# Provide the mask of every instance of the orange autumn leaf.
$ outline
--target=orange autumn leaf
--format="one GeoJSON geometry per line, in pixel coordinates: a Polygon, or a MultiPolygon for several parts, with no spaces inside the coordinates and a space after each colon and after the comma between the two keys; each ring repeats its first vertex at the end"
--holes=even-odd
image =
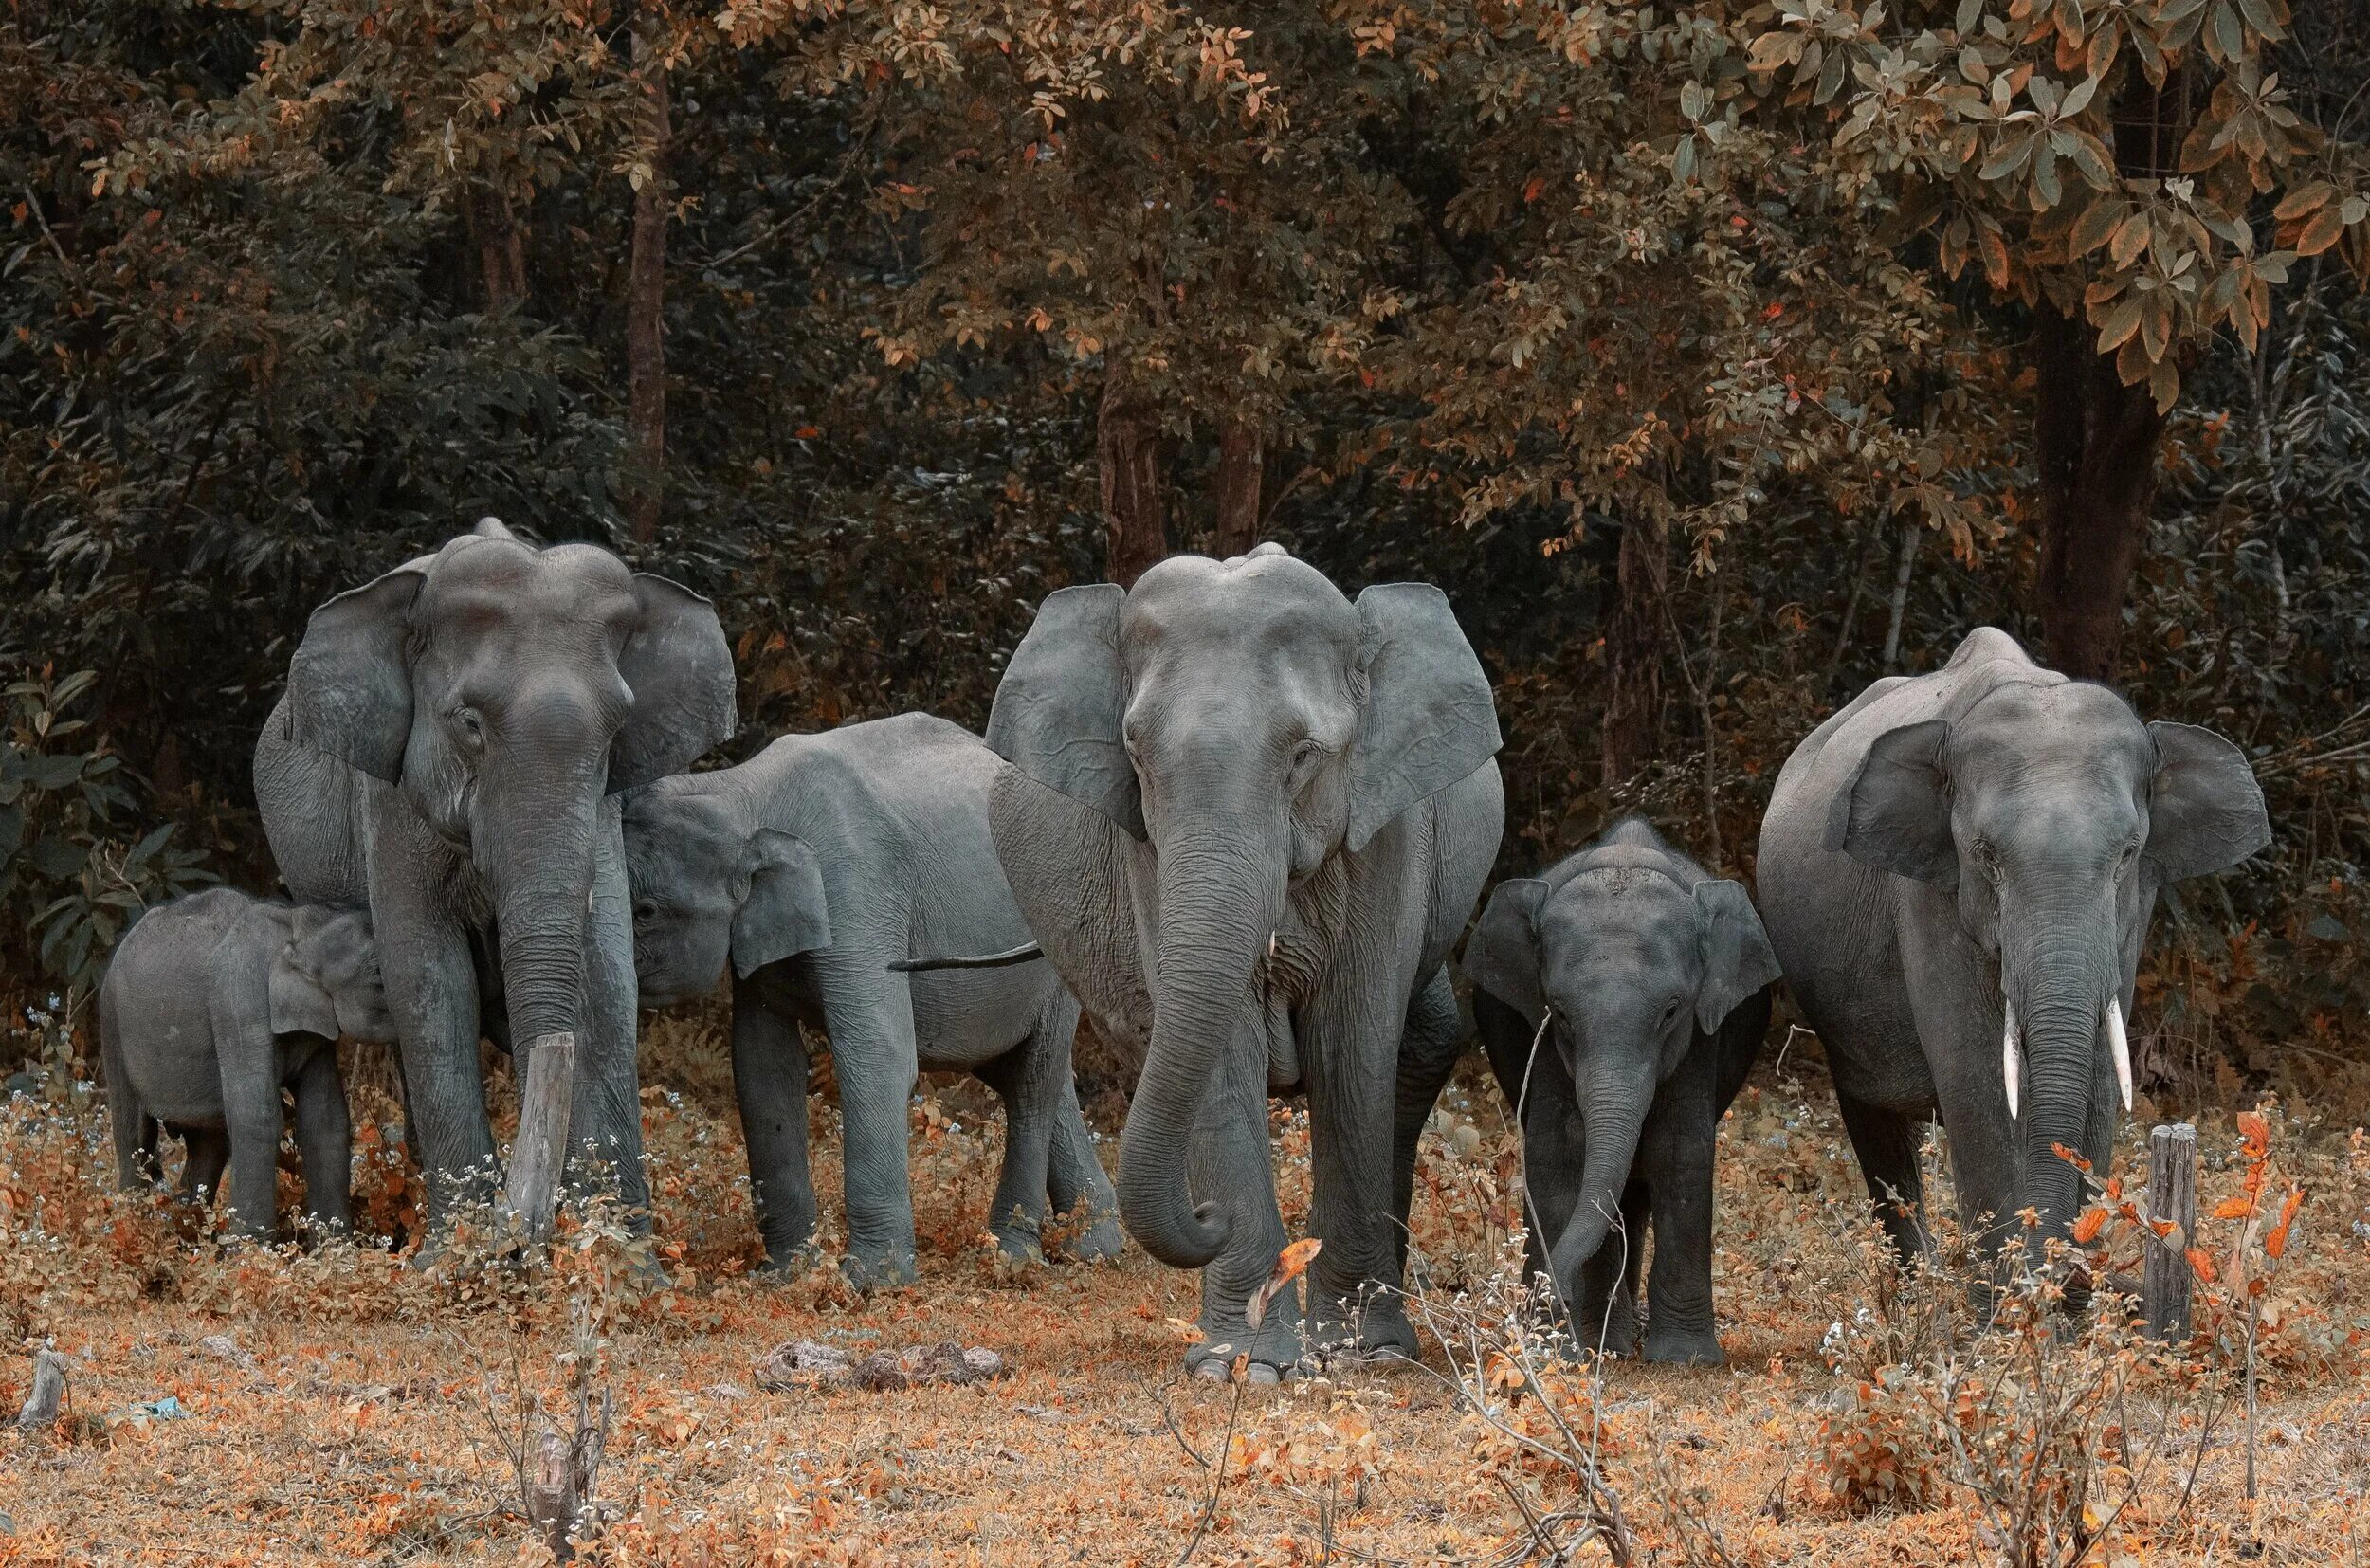
{"type": "Polygon", "coordinates": [[[2217,1272],[2210,1255],[2200,1249],[2191,1248],[2184,1253],[2199,1282],[2210,1285],[2217,1279],[2217,1272]]]}
{"type": "Polygon", "coordinates": [[[2301,1186],[2292,1187],[2285,1200],[2277,1225],[2267,1237],[2264,1244],[2267,1256],[2277,1261],[2284,1253],[2291,1225],[2306,1196],[2305,1191],[2301,1186]]]}
{"type": "Polygon", "coordinates": [[[2243,1218],[2252,1212],[2254,1207],[2253,1199],[2246,1197],[2232,1197],[2217,1203],[2212,1212],[2212,1217],[2218,1220],[2228,1220],[2243,1218]]]}
{"type": "Polygon", "coordinates": [[[2268,1154],[2270,1137],[2268,1124],[2264,1117],[2257,1111],[2240,1112],[2235,1121],[2244,1140],[2246,1148],[2251,1158],[2260,1159],[2268,1154]]]}
{"type": "Polygon", "coordinates": [[[2086,1174],[2091,1173],[2092,1168],[2091,1162],[2078,1152],[2060,1142],[2052,1142],[2051,1149],[2055,1156],[2086,1174]]]}
{"type": "Polygon", "coordinates": [[[1245,1306],[1248,1324],[1255,1330],[1262,1322],[1267,1310],[1276,1297],[1300,1277],[1322,1249],[1322,1240],[1311,1237],[1292,1243],[1281,1250],[1270,1275],[1250,1297],[1245,1306]]]}
{"type": "Polygon", "coordinates": [[[2105,1208],[2093,1207],[2083,1213],[2072,1229],[2071,1234],[2074,1243],[2087,1246],[2096,1238],[2108,1216],[2105,1208]]]}

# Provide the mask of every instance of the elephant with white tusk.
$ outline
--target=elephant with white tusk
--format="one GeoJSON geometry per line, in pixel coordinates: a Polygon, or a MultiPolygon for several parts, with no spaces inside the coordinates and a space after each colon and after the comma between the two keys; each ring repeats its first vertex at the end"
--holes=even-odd
{"type": "Polygon", "coordinates": [[[1789,983],[1828,1054],[1846,1125],[1881,1216],[1905,1255],[1921,1246],[1921,1127],[1940,1114],[1966,1221],[1987,1217],[1995,1250],[2028,1206],[2040,1212],[2042,1239],[2064,1234],[2082,1206],[2079,1171],[2053,1151],[2061,1144],[2106,1169],[2118,1116],[2132,1105],[2133,1073],[2126,1028],[2140,952],[2160,887],[2235,865],[2270,842],[2262,793],[2238,748],[2210,731],[2165,721],[2143,723],[2115,692],[2039,667],[2008,634],[1987,627],[1969,635],[1942,670],[1878,682],[1802,741],[1780,774],[1763,827],[1757,867],[1762,916],[1789,983]]]}

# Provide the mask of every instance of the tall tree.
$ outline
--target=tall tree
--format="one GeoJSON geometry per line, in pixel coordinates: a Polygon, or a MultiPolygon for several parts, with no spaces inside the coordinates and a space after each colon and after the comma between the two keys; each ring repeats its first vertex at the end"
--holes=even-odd
{"type": "Polygon", "coordinates": [[[1795,103],[1826,116],[1835,161],[1899,205],[1902,235],[1929,234],[1938,266],[1950,278],[1975,273],[1996,298],[2031,313],[2039,570],[2032,597],[2052,662],[2069,673],[2105,680],[2118,673],[2124,603],[2145,537],[2166,418],[2179,398],[2185,363],[2224,325],[2251,354],[2270,319],[2271,292],[2298,259],[2334,252],[2370,280],[2370,141],[2338,138],[2306,116],[2274,67],[2292,24],[2287,0],[2170,0],[2087,7],[2023,0],[1917,0],[1885,5],[1779,0],[1773,28],[1753,41],[1751,63],[1795,103]]]}
{"type": "Polygon", "coordinates": [[[664,0],[643,0],[636,21],[634,37],[635,84],[645,102],[643,126],[629,171],[633,202],[626,340],[629,374],[629,425],[635,470],[629,508],[634,539],[647,543],[654,537],[664,498],[666,400],[664,322],[668,211],[667,151],[671,137],[668,93],[668,46],[664,35],[664,0]]]}

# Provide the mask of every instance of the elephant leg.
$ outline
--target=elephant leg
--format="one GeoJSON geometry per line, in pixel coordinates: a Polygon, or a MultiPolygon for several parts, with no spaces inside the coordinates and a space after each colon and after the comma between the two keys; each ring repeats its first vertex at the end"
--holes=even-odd
{"type": "Polygon", "coordinates": [[[1635,1297],[1650,1210],[1650,1195],[1645,1183],[1632,1181],[1624,1188],[1619,1212],[1601,1247],[1581,1267],[1574,1332],[1583,1344],[1613,1356],[1634,1355],[1639,1335],[1635,1297]]]}
{"type": "Polygon", "coordinates": [[[299,1073],[295,1088],[297,1135],[305,1176],[307,1213],[318,1230],[345,1230],[349,1224],[352,1147],[350,1115],[338,1071],[334,1043],[317,1048],[299,1073]]]}
{"type": "Polygon", "coordinates": [[[1053,1138],[1052,1091],[1045,1063],[1038,1059],[1037,1043],[1031,1038],[974,1069],[998,1095],[1006,1121],[1004,1155],[997,1187],[990,1205],[989,1229],[1005,1257],[1021,1262],[1042,1262],[1042,1235],[1049,1186],[1050,1145],[1053,1138]]]}
{"type": "Polygon", "coordinates": [[[631,898],[624,865],[620,806],[613,795],[603,800],[595,843],[591,912],[587,924],[583,990],[578,1013],[577,1051],[570,1117],[571,1189],[582,1192],[586,1175],[574,1170],[590,1141],[595,1162],[608,1168],[617,1196],[637,1231],[647,1229],[649,1197],[644,1162],[636,1050],[638,1000],[630,921],[631,898]]]}
{"type": "Polygon", "coordinates": [[[495,1190],[495,1146],[485,1106],[478,1055],[479,997],[466,928],[444,910],[429,883],[439,850],[407,802],[383,791],[370,848],[373,920],[387,1005],[397,1032],[401,1077],[406,1098],[407,1135],[427,1183],[430,1233],[448,1229],[458,1206],[489,1201],[495,1190]]]}
{"type": "Polygon", "coordinates": [[[902,975],[886,975],[870,946],[860,958],[852,949],[808,956],[834,1056],[843,1115],[845,1201],[848,1237],[843,1270],[859,1288],[913,1283],[917,1266],[908,1161],[909,1103],[918,1076],[918,1053],[909,986],[902,975]]]}
{"type": "Polygon", "coordinates": [[[1408,1012],[1400,1048],[1395,1107],[1391,1235],[1399,1280],[1404,1282],[1413,1191],[1421,1134],[1462,1050],[1462,1020],[1445,965],[1418,991],[1408,1012]]]}
{"type": "Polygon", "coordinates": [[[808,1146],[809,1053],[798,1025],[767,1004],[751,979],[735,975],[732,1035],[735,1089],[749,1162],[753,1202],[768,1271],[797,1267],[811,1256],[817,1217],[808,1146]]]}
{"type": "Polygon", "coordinates": [[[1360,1354],[1415,1356],[1417,1348],[1401,1292],[1399,1235],[1395,1234],[1394,1189],[1399,1066],[1412,992],[1382,975],[1349,974],[1321,989],[1301,1023],[1310,1103],[1313,1170],[1312,1231],[1324,1242],[1312,1272],[1312,1306],[1323,1343],[1353,1345],[1360,1354]]]}
{"type": "Polygon", "coordinates": [[[1299,1368],[1303,1355],[1303,1317],[1298,1285],[1278,1293],[1254,1331],[1247,1321],[1247,1299],[1269,1277],[1286,1239],[1275,1194],[1267,1090],[1267,1046],[1261,1021],[1249,1011],[1216,1067],[1198,1111],[1188,1158],[1189,1191],[1196,1202],[1215,1203],[1230,1224],[1226,1248],[1203,1268],[1200,1341],[1188,1348],[1186,1366],[1200,1377],[1223,1377],[1238,1355],[1249,1355],[1251,1380],[1269,1383],[1299,1368]]]}
{"type": "Polygon", "coordinates": [[[1695,1365],[1723,1365],[1724,1358],[1716,1333],[1712,1291],[1711,1249],[1716,1117],[1711,1104],[1712,1084],[1700,1080],[1691,1062],[1668,1087],[1679,1092],[1659,1106],[1646,1132],[1653,1247],[1644,1353],[1648,1360],[1695,1365]]]}
{"type": "Polygon", "coordinates": [[[1924,1120],[1858,1101],[1839,1087],[1837,1093],[1842,1117],[1876,1212],[1905,1265],[1912,1263],[1927,1246],[1923,1220],[1923,1207],[1920,1145],[1924,1120]]]}
{"type": "Polygon", "coordinates": [[[1116,1195],[1078,1102],[1072,1055],[1082,1007],[1066,987],[1054,987],[1032,1037],[1031,1048],[1046,1059],[1052,1090],[1047,1183],[1050,1210],[1055,1215],[1069,1216],[1081,1228],[1058,1249],[1063,1256],[1075,1261],[1096,1261],[1119,1256],[1123,1247],[1116,1195]]]}
{"type": "Polygon", "coordinates": [[[229,1139],[225,1129],[186,1127],[178,1128],[185,1149],[185,1166],[179,1191],[182,1199],[210,1206],[220,1194],[222,1177],[229,1160],[229,1139]]]}

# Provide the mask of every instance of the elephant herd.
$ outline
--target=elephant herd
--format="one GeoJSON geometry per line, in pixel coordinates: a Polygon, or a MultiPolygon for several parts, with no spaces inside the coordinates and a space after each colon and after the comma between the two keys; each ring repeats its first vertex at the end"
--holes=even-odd
{"type": "Polygon", "coordinates": [[[1376,585],[1353,599],[1273,543],[1229,561],[1177,556],[1139,579],[1051,593],[1005,668],[985,738],[921,713],[778,739],[737,767],[686,771],[736,730],[731,651],[711,605],[589,544],[535,548],[492,520],[315,611],[255,752],[256,793],[289,901],[215,890],[148,913],[123,939],[101,991],[100,1024],[121,1181],[152,1180],[159,1128],[184,1138],[191,1191],[228,1177],[235,1228],[269,1234],[283,1085],[293,1090],[312,1216],[343,1223],[348,1123],[333,1038],[392,1039],[433,1225],[498,1185],[477,1042],[574,1063],[565,1102],[572,1177],[604,1169],[629,1207],[645,1207],[635,1056],[637,1009],[704,997],[730,975],[735,1083],[768,1267],[802,1262],[818,1223],[806,1150],[810,1030],[828,1037],[845,1121],[846,1272],[867,1286],[914,1277],[906,1108],[919,1069],[968,1069],[996,1090],[1008,1125],[991,1230],[1008,1253],[1038,1255],[1048,1214],[1066,1214],[1069,1256],[1112,1255],[1125,1231],[1160,1263],[1203,1270],[1195,1371],[1274,1381],[1313,1353],[1414,1354],[1399,1289],[1418,1137],[1466,1041],[1449,959],[1481,904],[1463,959],[1481,1043],[1522,1133],[1533,1268],[1609,1349],[1640,1349],[1639,1257],[1654,1236],[1641,1345],[1649,1359],[1718,1362],[1710,1275],[1715,1126],[1759,1051],[1781,977],[1828,1052],[1846,1127],[1886,1225],[1915,1249],[1923,1126],[1939,1117],[1969,1218],[2037,1210],[2051,1234],[2071,1223],[2080,1194],[2057,1143],[2104,1163],[2129,1090],[2134,969],[2159,887],[2234,864],[2270,841],[2262,797],[2244,757],[2210,731],[2140,720],[2113,692],[2040,668],[2001,631],[1978,629],[1932,674],[1879,681],[1799,744],[1777,782],[1758,850],[1759,904],[1635,820],[1481,903],[1504,817],[1492,690],[1444,594],[1429,585],[1376,585]],[[1317,1259],[1306,1297],[1246,1312],[1284,1245],[1267,1126],[1270,1095],[1306,1096],[1317,1259]],[[1138,1068],[1113,1184],[1079,1111],[1069,1050],[1081,1009],[1138,1068]]]}

